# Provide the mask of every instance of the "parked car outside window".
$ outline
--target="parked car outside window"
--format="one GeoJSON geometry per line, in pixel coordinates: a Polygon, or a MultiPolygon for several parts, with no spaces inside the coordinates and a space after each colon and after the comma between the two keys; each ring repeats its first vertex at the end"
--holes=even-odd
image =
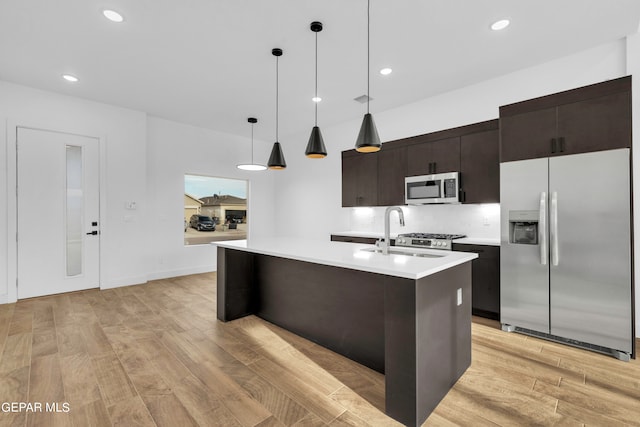
{"type": "Polygon", "coordinates": [[[211,217],[208,216],[195,214],[191,216],[190,221],[190,227],[191,227],[199,231],[215,231],[215,224],[211,217]]]}

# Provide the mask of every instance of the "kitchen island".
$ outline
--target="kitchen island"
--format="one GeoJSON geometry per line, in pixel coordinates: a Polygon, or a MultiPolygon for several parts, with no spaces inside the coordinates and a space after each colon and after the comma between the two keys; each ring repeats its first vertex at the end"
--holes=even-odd
{"type": "Polygon", "coordinates": [[[371,245],[283,238],[261,240],[214,242],[218,247],[217,318],[225,322],[253,314],[380,372],[385,374],[385,413],[406,425],[417,426],[424,421],[471,363],[471,262],[477,254],[434,250],[413,250],[419,255],[403,254],[384,255],[374,252],[371,245]]]}

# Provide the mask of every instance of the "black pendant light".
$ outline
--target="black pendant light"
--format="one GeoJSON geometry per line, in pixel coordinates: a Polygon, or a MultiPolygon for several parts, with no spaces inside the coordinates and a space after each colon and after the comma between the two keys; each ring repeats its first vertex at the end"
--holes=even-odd
{"type": "Polygon", "coordinates": [[[253,125],[259,121],[255,118],[251,117],[247,119],[250,124],[251,122],[251,163],[238,164],[237,167],[239,169],[251,171],[260,171],[265,170],[268,168],[262,164],[258,164],[254,162],[254,140],[253,125]]]}
{"type": "Polygon", "coordinates": [[[318,32],[322,31],[323,27],[321,22],[315,21],[311,23],[310,28],[315,34],[315,95],[314,99],[315,107],[315,125],[312,130],[305,153],[306,156],[310,158],[323,158],[327,156],[327,152],[320,129],[317,124],[317,116],[318,104],[320,100],[318,97],[318,50],[317,38],[318,32]]]}
{"type": "Polygon", "coordinates": [[[369,111],[369,106],[370,98],[369,94],[370,90],[370,12],[370,0],[367,0],[367,112],[364,117],[362,123],[355,146],[355,148],[358,152],[367,153],[379,151],[381,148],[381,142],[372,116],[369,111]]]}
{"type": "Polygon", "coordinates": [[[271,53],[276,57],[276,141],[275,141],[267,164],[269,169],[273,169],[278,170],[286,168],[286,164],[283,152],[280,144],[278,140],[278,100],[279,102],[278,93],[278,79],[279,75],[278,60],[283,53],[282,49],[274,48],[271,53]]]}

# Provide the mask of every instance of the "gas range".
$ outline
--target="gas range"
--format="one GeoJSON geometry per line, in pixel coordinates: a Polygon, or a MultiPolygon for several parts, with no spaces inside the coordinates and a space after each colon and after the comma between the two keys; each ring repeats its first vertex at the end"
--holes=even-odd
{"type": "Polygon", "coordinates": [[[399,234],[395,241],[395,246],[416,247],[446,250],[451,250],[453,240],[466,237],[465,235],[457,234],[445,234],[423,233],[408,233],[406,234],[399,234]]]}

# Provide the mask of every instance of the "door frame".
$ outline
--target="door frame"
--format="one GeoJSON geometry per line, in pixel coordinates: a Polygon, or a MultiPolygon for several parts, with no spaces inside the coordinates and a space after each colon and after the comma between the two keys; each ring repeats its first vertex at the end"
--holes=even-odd
{"type": "Polygon", "coordinates": [[[17,188],[17,137],[19,128],[23,128],[42,131],[68,134],[97,139],[99,147],[99,200],[100,230],[99,253],[99,285],[102,290],[104,279],[105,241],[108,240],[108,225],[106,219],[107,206],[106,193],[106,143],[107,139],[101,132],[91,128],[86,129],[76,124],[71,127],[34,120],[9,118],[6,125],[7,139],[6,153],[7,157],[7,267],[7,303],[17,302],[18,260],[17,224],[18,219],[17,188]]]}

